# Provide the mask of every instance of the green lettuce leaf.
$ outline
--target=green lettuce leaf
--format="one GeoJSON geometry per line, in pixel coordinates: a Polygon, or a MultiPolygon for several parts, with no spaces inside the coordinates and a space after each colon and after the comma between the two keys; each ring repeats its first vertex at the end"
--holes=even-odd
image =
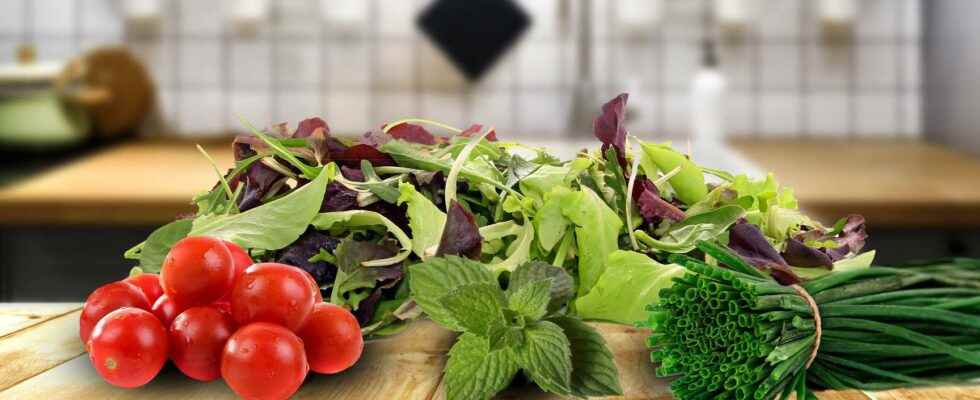
{"type": "Polygon", "coordinates": [[[647,315],[646,307],[659,301],[660,289],[671,286],[673,278],[685,274],[685,268],[673,264],[663,265],[640,253],[619,250],[609,255],[604,272],[595,285],[588,293],[576,300],[576,312],[584,319],[611,321],[624,324],[633,324],[638,321],[645,320],[647,315]]]}
{"type": "Polygon", "coordinates": [[[441,238],[446,219],[446,214],[440,210],[427,198],[416,190],[411,184],[402,182],[399,186],[400,194],[397,204],[407,204],[407,213],[412,234],[412,251],[420,258],[424,260],[435,254],[436,249],[441,238]]]}
{"type": "Polygon", "coordinates": [[[319,230],[330,230],[337,227],[354,228],[372,226],[382,226],[398,240],[402,248],[398,254],[392,257],[378,260],[373,260],[363,263],[367,267],[390,265],[402,261],[408,257],[413,247],[412,241],[404,231],[391,221],[379,213],[365,210],[350,210],[346,211],[320,213],[309,223],[319,230]]]}
{"type": "Polygon", "coordinates": [[[575,230],[578,253],[579,295],[583,295],[589,291],[603,272],[607,256],[618,249],[618,236],[622,226],[622,222],[619,217],[597,194],[587,187],[582,187],[580,191],[572,192],[562,196],[560,200],[563,215],[576,225],[575,230]]]}

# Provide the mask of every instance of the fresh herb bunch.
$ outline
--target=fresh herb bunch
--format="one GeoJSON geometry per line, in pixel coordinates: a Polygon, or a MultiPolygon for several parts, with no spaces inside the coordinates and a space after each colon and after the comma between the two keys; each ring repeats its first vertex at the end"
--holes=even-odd
{"type": "Polygon", "coordinates": [[[529,262],[517,267],[511,275],[506,290],[502,289],[486,265],[456,256],[436,257],[410,267],[410,286],[415,301],[434,321],[445,327],[462,333],[450,351],[444,377],[448,399],[487,399],[507,387],[520,369],[542,389],[552,393],[579,397],[621,395],[617,369],[603,338],[591,327],[575,317],[565,315],[565,305],[574,295],[573,279],[562,269],[542,262],[529,262]]]}
{"type": "Polygon", "coordinates": [[[661,291],[660,303],[651,305],[648,324],[654,331],[649,341],[658,376],[677,376],[670,387],[678,399],[727,398],[764,400],[796,393],[798,399],[814,398],[811,388],[879,390],[905,386],[963,383],[980,376],[980,259],[955,259],[897,267],[877,267],[832,273],[798,285],[783,286],[723,247],[700,241],[698,248],[731,269],[716,266],[679,254],[671,258],[690,272],[674,279],[674,285],[661,291]]]}

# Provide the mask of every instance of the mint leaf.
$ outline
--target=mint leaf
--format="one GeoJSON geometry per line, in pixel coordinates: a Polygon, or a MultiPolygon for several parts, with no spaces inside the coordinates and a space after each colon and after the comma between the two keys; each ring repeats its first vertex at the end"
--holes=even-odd
{"type": "Polygon", "coordinates": [[[515,348],[523,345],[524,341],[523,326],[511,326],[501,325],[492,330],[491,331],[488,336],[491,350],[497,350],[505,348],[515,348]]]}
{"type": "Polygon", "coordinates": [[[519,266],[516,270],[511,273],[507,293],[509,296],[516,292],[525,286],[541,280],[547,280],[551,281],[548,309],[550,311],[554,311],[559,309],[574,296],[575,290],[573,278],[564,269],[539,261],[532,261],[519,266]]]}
{"type": "Polygon", "coordinates": [[[480,283],[497,284],[496,280],[483,264],[455,256],[432,258],[424,262],[409,267],[409,283],[412,295],[415,301],[430,318],[437,323],[451,330],[459,331],[463,330],[452,314],[444,307],[440,300],[453,289],[467,284],[480,283]]]}
{"type": "Polygon", "coordinates": [[[445,310],[449,312],[464,331],[486,336],[497,327],[504,325],[506,321],[503,311],[504,301],[502,292],[496,284],[484,283],[474,283],[460,286],[443,296],[440,300],[445,310]]]}
{"type": "Polygon", "coordinates": [[[550,299],[551,280],[545,279],[525,285],[510,295],[508,299],[508,305],[510,309],[532,320],[540,320],[547,312],[550,299]]]}
{"type": "Polygon", "coordinates": [[[622,395],[622,389],[619,382],[619,374],[611,353],[601,335],[595,329],[576,318],[568,317],[560,317],[553,320],[563,331],[570,343],[572,359],[571,394],[579,397],[622,395]]]}
{"type": "Polygon", "coordinates": [[[541,389],[555,394],[566,395],[572,393],[570,388],[572,367],[570,344],[568,339],[560,327],[552,322],[542,321],[527,326],[525,330],[525,341],[518,351],[521,366],[527,374],[541,389]]]}
{"type": "Polygon", "coordinates": [[[496,393],[507,387],[519,369],[516,354],[509,348],[494,351],[490,351],[487,339],[471,333],[464,333],[459,338],[450,351],[444,374],[444,380],[446,387],[446,398],[451,399],[489,399],[496,393]]]}

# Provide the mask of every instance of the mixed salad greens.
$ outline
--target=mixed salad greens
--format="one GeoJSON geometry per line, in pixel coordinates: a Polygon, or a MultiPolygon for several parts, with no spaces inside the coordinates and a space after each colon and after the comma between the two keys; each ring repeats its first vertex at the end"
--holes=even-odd
{"type": "Polygon", "coordinates": [[[756,178],[699,166],[695,160],[666,144],[646,142],[628,134],[625,124],[626,93],[603,105],[594,125],[598,148],[581,150],[573,160],[558,160],[543,149],[498,139],[495,129],[478,125],[460,129],[429,120],[409,119],[388,123],[352,141],[332,136],[326,122],[318,118],[305,119],[291,132],[284,123],[263,131],[252,128],[234,141],[235,163],[211,189],[194,198],[198,213],[164,225],[125,254],[147,272],[157,272],[171,245],[183,237],[204,235],[229,240],[247,249],[254,260],[282,262],[308,271],[320,286],[324,299],[353,310],[368,337],[392,334],[423,313],[441,325],[463,333],[450,355],[445,381],[451,398],[489,397],[506,386],[520,369],[545,391],[581,396],[614,394],[621,391],[610,354],[601,338],[584,320],[631,324],[647,319],[647,305],[659,302],[661,291],[688,271],[670,257],[680,254],[717,264],[697,246],[707,241],[732,250],[745,261],[786,285],[840,270],[852,270],[870,266],[874,252],[861,253],[866,237],[863,218],[852,214],[827,227],[801,213],[792,190],[780,186],[772,175],[756,178]]]}

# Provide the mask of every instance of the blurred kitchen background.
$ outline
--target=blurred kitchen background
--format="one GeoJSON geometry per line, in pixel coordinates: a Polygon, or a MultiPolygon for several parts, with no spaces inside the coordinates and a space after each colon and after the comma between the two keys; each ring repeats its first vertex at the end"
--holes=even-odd
{"type": "Polygon", "coordinates": [[[590,143],[591,120],[604,100],[629,91],[628,126],[633,135],[689,146],[695,161],[756,174],[773,170],[784,184],[795,187],[803,207],[827,222],[852,211],[868,216],[871,240],[881,262],[954,255],[980,256],[980,103],[980,24],[980,2],[965,0],[395,0],[5,0],[0,3],[0,300],[76,300],[98,283],[118,278],[129,266],[120,254],[157,226],[190,209],[189,197],[213,183],[210,167],[191,145],[200,142],[222,162],[230,161],[229,138],[242,130],[241,117],[259,127],[321,115],[335,134],[356,136],[387,121],[418,115],[459,127],[478,122],[495,126],[500,137],[551,144],[566,155],[590,143]]]}

